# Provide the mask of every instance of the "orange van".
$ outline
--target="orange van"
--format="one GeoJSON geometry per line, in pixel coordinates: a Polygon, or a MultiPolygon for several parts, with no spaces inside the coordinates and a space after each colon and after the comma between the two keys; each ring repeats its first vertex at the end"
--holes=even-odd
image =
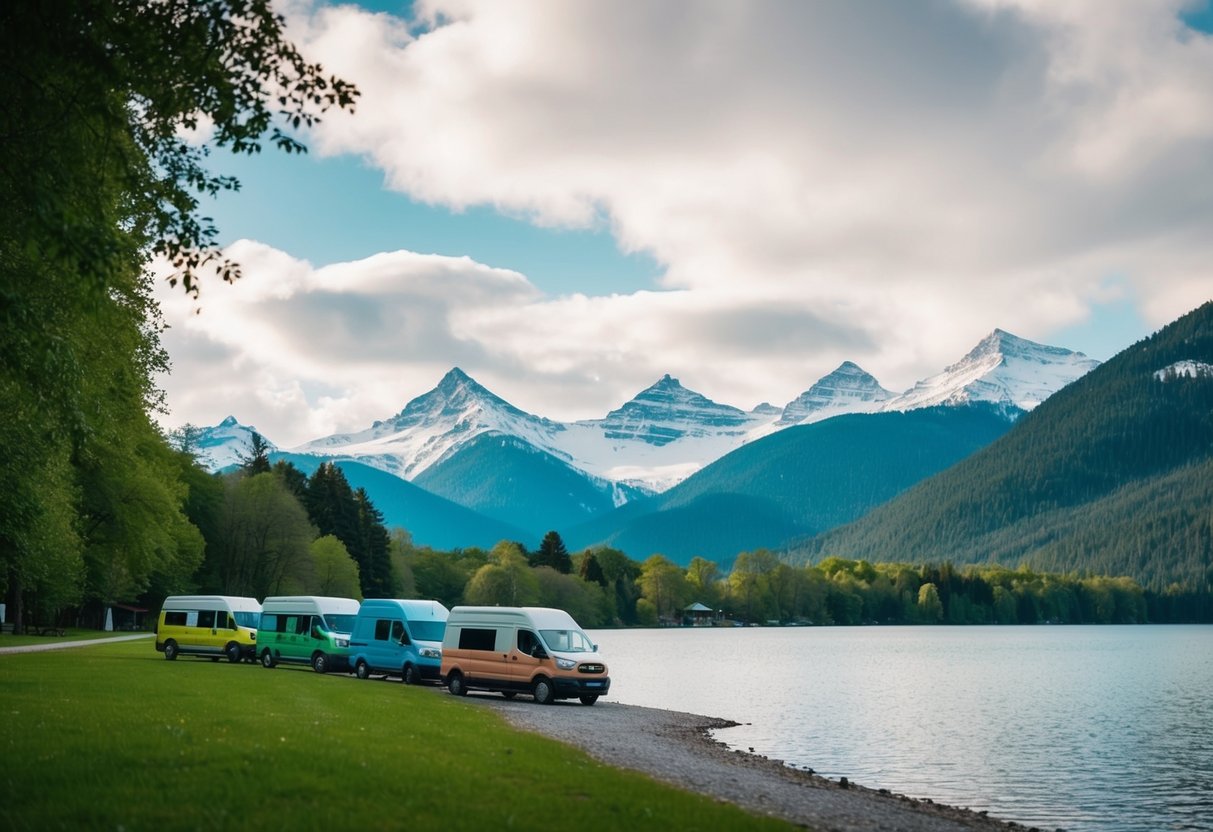
{"type": "Polygon", "coordinates": [[[597,647],[567,612],[558,609],[527,607],[457,607],[450,611],[443,642],[441,672],[442,680],[452,694],[464,695],[470,690],[498,691],[510,699],[519,693],[530,693],[539,704],[549,704],[559,699],[578,698],[584,705],[592,705],[610,690],[608,668],[597,653],[597,647]]]}

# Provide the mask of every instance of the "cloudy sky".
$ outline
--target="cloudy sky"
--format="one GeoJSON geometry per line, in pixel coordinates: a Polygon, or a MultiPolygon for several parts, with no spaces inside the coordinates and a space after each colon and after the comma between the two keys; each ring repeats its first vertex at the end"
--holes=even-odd
{"type": "Polygon", "coordinates": [[[714,400],[749,408],[765,400],[782,406],[844,360],[854,360],[895,391],[944,368],[996,327],[1104,359],[1213,296],[1213,15],[1206,0],[917,0],[762,1],[758,0],[428,0],[346,4],[294,0],[280,5],[303,52],[362,89],[356,114],[332,113],[306,137],[307,157],[213,155],[213,168],[239,176],[244,189],[205,206],[246,275],[236,286],[205,282],[199,302],[161,286],[173,374],[162,381],[171,409],[163,423],[211,425],[231,413],[284,447],[391,416],[456,365],[524,410],[557,419],[600,417],[668,372],[714,400]]]}

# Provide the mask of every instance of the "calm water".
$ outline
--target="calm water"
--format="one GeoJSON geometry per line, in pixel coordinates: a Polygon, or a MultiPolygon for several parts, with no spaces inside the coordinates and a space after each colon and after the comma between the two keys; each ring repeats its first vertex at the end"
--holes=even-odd
{"type": "Polygon", "coordinates": [[[597,631],[594,635],[611,667],[612,701],[720,716],[748,724],[716,732],[721,741],[835,778],[843,776],[863,785],[969,807],[1032,826],[1073,830],[1213,830],[1213,626],[1057,627],[766,628],[597,631]]]}

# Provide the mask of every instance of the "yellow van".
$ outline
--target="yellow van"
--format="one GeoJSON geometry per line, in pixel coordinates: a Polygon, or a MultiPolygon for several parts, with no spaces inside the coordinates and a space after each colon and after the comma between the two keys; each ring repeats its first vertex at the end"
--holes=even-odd
{"type": "Polygon", "coordinates": [[[216,661],[225,656],[232,663],[254,658],[256,638],[262,605],[254,598],[212,595],[192,595],[166,597],[157,622],[155,648],[171,661],[182,653],[212,658],[216,661]]]}

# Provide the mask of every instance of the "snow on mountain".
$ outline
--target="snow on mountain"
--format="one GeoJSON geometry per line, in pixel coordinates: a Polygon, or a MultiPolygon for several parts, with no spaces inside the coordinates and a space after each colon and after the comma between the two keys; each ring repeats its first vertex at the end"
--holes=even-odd
{"type": "Polygon", "coordinates": [[[831,373],[823,377],[798,397],[786,405],[777,423],[779,427],[816,422],[843,413],[873,412],[880,409],[883,404],[894,397],[894,393],[882,387],[874,377],[852,362],[846,361],[831,373]]]}
{"type": "Polygon", "coordinates": [[[1185,378],[1193,379],[1202,378],[1213,378],[1213,365],[1191,360],[1183,360],[1172,364],[1167,367],[1155,372],[1154,376],[1157,380],[1165,382],[1185,378]]]}
{"type": "MultiPolygon", "coordinates": [[[[446,374],[434,389],[412,400],[398,414],[358,432],[331,435],[293,448],[296,453],[355,460],[411,481],[432,466],[452,456],[475,438],[487,433],[514,437],[554,456],[620,495],[662,492],[745,443],[783,428],[819,421],[840,414],[910,409],[982,401],[1003,405],[1010,414],[1028,410],[1099,363],[1076,352],[1033,343],[996,329],[957,363],[896,396],[858,366],[846,361],[780,410],[766,403],[749,412],[713,401],[667,375],[601,419],[562,423],[526,413],[489,391],[456,367],[446,374]]],[[[238,455],[246,453],[251,430],[229,419],[211,431],[203,448],[213,469],[238,461],[238,455]]]]}
{"type": "Polygon", "coordinates": [[[1055,392],[1095,368],[1100,362],[1074,351],[1039,344],[996,329],[960,361],[946,368],[943,372],[919,382],[911,389],[885,403],[881,410],[902,411],[938,405],[956,405],[974,402],[991,402],[1010,410],[1029,411],[1055,392]]]}
{"type": "Polygon", "coordinates": [[[666,374],[663,378],[608,415],[598,423],[607,439],[622,440],[636,439],[658,447],[686,437],[697,438],[719,433],[742,435],[750,418],[747,413],[737,408],[717,403],[682,386],[679,381],[666,374]]]}
{"type": "Polygon", "coordinates": [[[293,449],[296,453],[349,457],[409,480],[483,433],[494,432],[521,438],[545,449],[551,446],[551,436],[564,430],[564,425],[523,412],[486,389],[458,368],[452,368],[433,390],[410,401],[400,413],[386,421],[378,421],[364,431],[348,434],[337,434],[308,442],[293,449]]]}
{"type": "Polygon", "coordinates": [[[585,420],[568,425],[568,430],[555,438],[555,446],[571,463],[592,475],[654,493],[668,489],[716,459],[744,444],[771,424],[781,411],[768,405],[760,406],[749,412],[715,402],[687,388],[668,374],[601,420],[585,420]]]}
{"type": "MultiPolygon", "coordinates": [[[[229,415],[217,426],[201,428],[193,439],[193,446],[199,463],[211,471],[217,471],[235,465],[239,465],[250,452],[253,434],[257,432],[254,427],[240,424],[234,416],[229,415]]],[[[263,436],[270,451],[278,449],[263,436]]]]}

